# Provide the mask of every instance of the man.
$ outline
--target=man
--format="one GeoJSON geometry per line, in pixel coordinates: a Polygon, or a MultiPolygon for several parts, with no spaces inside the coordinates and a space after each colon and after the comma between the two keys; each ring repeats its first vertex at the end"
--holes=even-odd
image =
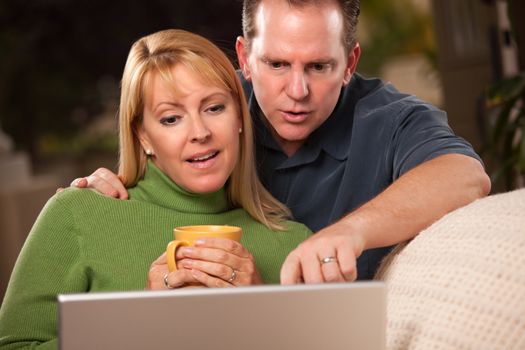
{"type": "MultiPolygon", "coordinates": [[[[490,183],[478,157],[467,142],[455,136],[448,126],[445,113],[413,97],[401,94],[392,87],[376,79],[367,80],[355,73],[361,50],[354,37],[359,13],[359,0],[294,1],[290,0],[245,0],[243,12],[243,37],[237,38],[236,49],[256,130],[258,168],[261,179],[273,195],[290,208],[296,220],[304,223],[317,233],[302,244],[288,256],[281,270],[281,283],[349,281],[372,278],[381,259],[392,245],[412,238],[420,231],[448,212],[486,195],[490,189],[490,183]]],[[[125,190],[112,173],[100,168],[86,180],[76,181],[81,187],[89,184],[103,192],[126,198],[125,190]]]]}

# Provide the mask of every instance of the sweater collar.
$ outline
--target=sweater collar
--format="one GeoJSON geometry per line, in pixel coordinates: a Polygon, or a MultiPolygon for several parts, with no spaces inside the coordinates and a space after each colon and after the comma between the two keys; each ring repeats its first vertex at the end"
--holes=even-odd
{"type": "Polygon", "coordinates": [[[152,161],[148,161],[147,168],[143,179],[138,182],[135,187],[127,189],[131,200],[145,201],[170,209],[182,212],[201,214],[208,214],[219,213],[232,209],[228,202],[226,191],[224,187],[217,191],[212,193],[202,194],[192,193],[182,188],[175,183],[155,165],[152,161]]]}

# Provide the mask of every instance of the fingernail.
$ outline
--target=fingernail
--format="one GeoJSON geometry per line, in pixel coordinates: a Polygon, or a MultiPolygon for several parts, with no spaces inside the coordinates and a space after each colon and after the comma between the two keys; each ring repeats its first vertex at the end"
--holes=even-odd
{"type": "Polygon", "coordinates": [[[193,264],[193,261],[191,260],[186,260],[182,261],[182,263],[183,267],[187,268],[191,268],[193,264]]]}
{"type": "Polygon", "coordinates": [[[205,243],[205,241],[201,239],[197,239],[199,240],[194,241],[194,245],[197,246],[204,245],[205,243]]]}

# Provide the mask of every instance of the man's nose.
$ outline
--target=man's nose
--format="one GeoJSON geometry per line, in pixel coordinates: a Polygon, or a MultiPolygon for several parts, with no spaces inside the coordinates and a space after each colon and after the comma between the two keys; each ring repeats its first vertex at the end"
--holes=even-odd
{"type": "Polygon", "coordinates": [[[200,116],[197,116],[192,118],[191,129],[190,133],[191,132],[190,136],[191,142],[196,142],[201,143],[207,141],[211,135],[211,131],[210,130],[207,126],[206,124],[200,116]]]}
{"type": "Polygon", "coordinates": [[[309,95],[309,88],[307,78],[304,71],[295,71],[291,72],[290,80],[288,82],[286,90],[287,95],[291,98],[295,100],[302,100],[309,95]]]}

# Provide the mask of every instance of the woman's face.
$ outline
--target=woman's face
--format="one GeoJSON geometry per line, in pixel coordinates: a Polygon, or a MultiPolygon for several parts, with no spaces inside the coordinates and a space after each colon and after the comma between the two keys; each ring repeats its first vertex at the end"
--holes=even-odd
{"type": "Polygon", "coordinates": [[[171,70],[175,86],[170,85],[157,73],[152,73],[145,94],[145,104],[142,124],[137,129],[141,143],[145,150],[152,150],[152,161],[178,185],[191,192],[198,193],[210,193],[218,190],[224,185],[234,168],[238,159],[240,138],[239,129],[242,125],[237,106],[229,92],[221,88],[204,84],[199,76],[181,64],[177,64],[171,70]]]}

